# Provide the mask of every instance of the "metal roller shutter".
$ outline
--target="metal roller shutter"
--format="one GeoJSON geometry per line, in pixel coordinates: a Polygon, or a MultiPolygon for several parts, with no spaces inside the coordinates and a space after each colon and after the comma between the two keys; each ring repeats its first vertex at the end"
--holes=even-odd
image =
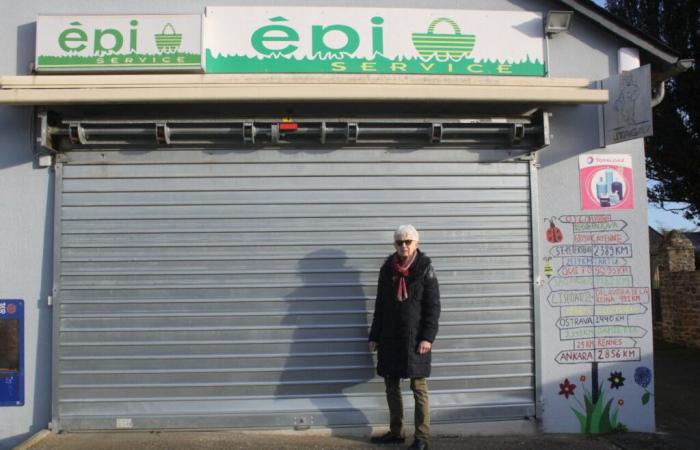
{"type": "MultiPolygon", "coordinates": [[[[65,153],[56,165],[56,292],[54,414],[59,429],[341,426],[384,423],[388,420],[382,380],[375,376],[373,357],[365,350],[379,267],[391,250],[392,230],[401,223],[413,223],[421,232],[422,247],[433,259],[441,285],[443,308],[430,387],[434,422],[500,419],[534,415],[534,368],[531,225],[529,163],[511,160],[508,151],[469,151],[453,148],[419,149],[329,148],[319,149],[80,151],[65,153]]],[[[406,398],[407,416],[413,400],[406,398]]]]}

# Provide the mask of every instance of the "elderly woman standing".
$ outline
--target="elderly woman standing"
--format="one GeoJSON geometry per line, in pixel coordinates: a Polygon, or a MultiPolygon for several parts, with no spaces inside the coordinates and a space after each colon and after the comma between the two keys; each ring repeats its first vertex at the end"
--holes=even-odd
{"type": "Polygon", "coordinates": [[[409,378],[415,401],[415,438],[410,450],[423,450],[428,448],[430,417],[428,390],[426,378],[430,376],[432,344],[437,335],[440,310],[439,286],[430,259],[418,249],[419,237],[417,230],[411,225],[402,225],[394,232],[394,245],[397,251],[389,256],[380,270],[374,315],[369,338],[369,348],[371,352],[378,350],[377,374],[385,379],[387,401],[390,414],[390,431],[384,435],[372,438],[372,443],[395,443],[404,442],[403,417],[403,408],[400,384],[401,378],[409,378]]]}

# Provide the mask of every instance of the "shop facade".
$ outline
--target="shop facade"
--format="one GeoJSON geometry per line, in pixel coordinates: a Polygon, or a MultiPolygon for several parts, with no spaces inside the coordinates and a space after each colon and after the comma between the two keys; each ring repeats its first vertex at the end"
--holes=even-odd
{"type": "Polygon", "coordinates": [[[430,388],[433,422],[483,422],[537,418],[546,432],[604,431],[614,428],[653,432],[653,372],[643,136],[649,135],[652,87],[683,68],[676,52],[622,25],[586,1],[472,2],[467,9],[445,1],[429,9],[396,4],[314,7],[304,4],[252,8],[240,2],[225,6],[116,3],[88,11],[41,3],[3,18],[19,31],[1,71],[3,204],[14,220],[6,222],[4,251],[13,262],[3,269],[1,299],[24,299],[23,404],[2,408],[4,440],[49,426],[56,431],[197,428],[284,428],[381,426],[387,419],[383,389],[366,346],[378,268],[391,249],[391,233],[400,223],[413,223],[421,232],[422,248],[432,257],[441,285],[443,308],[430,388]],[[572,26],[555,28],[548,11],[573,11],[572,26]],[[594,424],[579,403],[587,397],[602,409],[594,424]]]}

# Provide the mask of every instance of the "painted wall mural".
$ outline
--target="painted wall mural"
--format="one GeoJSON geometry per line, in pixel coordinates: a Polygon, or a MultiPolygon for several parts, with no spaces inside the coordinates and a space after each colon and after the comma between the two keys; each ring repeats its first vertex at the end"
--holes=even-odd
{"type": "Polygon", "coordinates": [[[641,405],[648,405],[652,394],[650,390],[652,370],[640,364],[630,376],[628,363],[642,360],[642,349],[638,341],[648,336],[649,331],[639,319],[648,312],[651,295],[649,287],[635,286],[630,260],[634,254],[634,249],[625,230],[627,224],[625,220],[613,219],[611,215],[565,215],[544,220],[550,225],[545,230],[545,238],[551,244],[543,261],[543,270],[549,290],[546,300],[548,305],[558,311],[558,318],[555,324],[562,349],[553,357],[558,365],[580,365],[578,376],[564,378],[559,384],[557,393],[562,401],[571,403],[569,408],[578,420],[581,433],[600,433],[628,430],[623,422],[624,390],[639,389],[641,405]],[[605,372],[598,364],[606,364],[605,372]],[[635,385],[628,383],[632,375],[635,385]]]}
{"type": "MultiPolygon", "coordinates": [[[[608,379],[609,389],[605,390],[605,382],[597,383],[598,371],[597,367],[592,366],[591,370],[592,374],[591,387],[590,391],[586,386],[587,376],[583,373],[577,378],[581,383],[581,388],[583,395],[582,399],[576,395],[577,385],[573,383],[567,378],[560,384],[558,394],[566,400],[570,399],[576,404],[570,408],[579,421],[581,433],[604,433],[616,431],[627,431],[627,426],[619,420],[619,415],[625,403],[623,398],[619,398],[613,391],[614,388],[619,394],[619,389],[624,387],[627,380],[622,371],[611,371],[608,379]]],[[[640,400],[642,405],[647,405],[653,394],[646,388],[651,384],[652,370],[645,366],[638,366],[634,372],[634,382],[644,390],[640,400]]]]}

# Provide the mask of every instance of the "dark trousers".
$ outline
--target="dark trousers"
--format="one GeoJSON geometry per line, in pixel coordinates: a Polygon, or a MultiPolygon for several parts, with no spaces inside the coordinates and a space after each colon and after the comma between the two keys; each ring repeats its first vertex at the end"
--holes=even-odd
{"type": "MultiPolygon", "coordinates": [[[[410,387],[414,394],[415,406],[414,418],[415,428],[415,438],[426,441],[428,440],[430,427],[430,412],[427,378],[411,378],[410,383],[410,387]]],[[[385,378],[386,396],[390,414],[390,429],[391,433],[397,436],[403,436],[404,416],[400,382],[400,378],[389,378],[385,378]]]]}

